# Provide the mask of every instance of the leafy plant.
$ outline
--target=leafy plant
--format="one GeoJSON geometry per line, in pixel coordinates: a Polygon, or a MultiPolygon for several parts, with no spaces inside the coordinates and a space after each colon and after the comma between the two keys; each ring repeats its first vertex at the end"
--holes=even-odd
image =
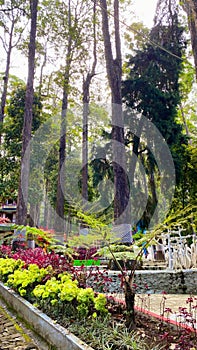
{"type": "Polygon", "coordinates": [[[48,231],[45,231],[39,228],[35,227],[26,226],[22,225],[15,225],[12,227],[19,231],[25,230],[26,239],[30,239],[28,238],[35,240],[35,241],[38,246],[47,248],[49,246],[58,242],[56,241],[58,240],[54,239],[52,232],[48,231]]]}
{"type": "Polygon", "coordinates": [[[53,252],[53,251],[48,253],[44,250],[41,248],[29,249],[23,250],[25,249],[19,249],[15,252],[12,252],[11,248],[12,247],[4,245],[0,246],[0,253],[2,257],[6,257],[7,256],[16,260],[20,259],[21,260],[25,262],[25,266],[28,266],[30,264],[35,264],[39,266],[41,268],[45,268],[50,265],[51,265],[55,273],[58,274],[64,271],[68,271],[72,270],[73,267],[66,256],[62,255],[61,256],[53,252]]]}
{"type": "Polygon", "coordinates": [[[6,285],[7,285],[12,288],[16,291],[22,296],[31,295],[31,293],[35,285],[36,284],[41,282],[45,276],[49,274],[51,271],[51,267],[45,268],[47,269],[41,268],[41,269],[35,264],[30,264],[27,269],[19,269],[15,270],[12,274],[9,274],[6,285]]]}
{"type": "Polygon", "coordinates": [[[133,246],[128,246],[120,244],[111,244],[110,247],[106,246],[103,247],[98,250],[98,254],[107,258],[111,260],[112,256],[111,252],[113,252],[114,257],[118,260],[124,260],[135,259],[136,257],[136,253],[134,253],[133,246]]]}
{"type": "Polygon", "coordinates": [[[74,248],[73,254],[73,258],[76,259],[83,260],[90,259],[98,257],[98,248],[94,247],[89,247],[89,248],[81,246],[81,247],[74,248]]]}
{"type": "Polygon", "coordinates": [[[7,259],[1,258],[0,259],[0,279],[4,282],[6,282],[10,275],[11,274],[16,270],[19,269],[24,266],[24,262],[21,260],[17,260],[10,258],[5,258],[7,259]]]}
{"type": "MultiPolygon", "coordinates": [[[[135,263],[133,265],[129,274],[124,269],[119,263],[118,259],[121,254],[116,256],[116,245],[113,243],[120,243],[118,238],[116,241],[113,235],[112,229],[101,219],[96,218],[92,215],[88,213],[83,213],[80,208],[76,205],[75,213],[79,219],[89,227],[91,227],[91,232],[94,232],[94,235],[100,236],[100,242],[102,242],[103,247],[101,250],[102,253],[110,254],[108,256],[113,260],[120,270],[121,274],[122,285],[124,286],[125,300],[127,312],[127,320],[126,325],[129,329],[133,327],[135,322],[135,310],[134,312],[135,297],[134,274],[139,262],[142,258],[144,248],[145,248],[152,244],[163,232],[168,231],[177,227],[186,225],[190,225],[193,229],[196,228],[197,220],[196,222],[197,205],[192,203],[185,208],[176,212],[177,213],[172,213],[165,219],[163,223],[159,224],[152,230],[147,232],[142,238],[138,237],[139,239],[134,243],[139,247],[138,252],[134,254],[135,263]]],[[[123,257],[130,253],[127,248],[126,254],[123,251],[123,257]]],[[[88,238],[91,242],[91,234],[88,234],[88,238]]]]}
{"type": "Polygon", "coordinates": [[[92,313],[97,318],[97,311],[99,315],[103,315],[107,313],[106,305],[107,301],[105,296],[103,294],[99,294],[95,297],[95,293],[92,288],[82,288],[78,287],[78,280],[73,280],[71,275],[67,273],[59,274],[58,279],[54,277],[49,280],[44,284],[40,285],[37,285],[33,291],[33,295],[35,296],[37,305],[45,310],[48,310],[48,305],[53,306],[53,308],[57,308],[58,312],[65,312],[65,306],[69,304],[72,308],[74,313],[73,316],[86,317],[92,313]]]}

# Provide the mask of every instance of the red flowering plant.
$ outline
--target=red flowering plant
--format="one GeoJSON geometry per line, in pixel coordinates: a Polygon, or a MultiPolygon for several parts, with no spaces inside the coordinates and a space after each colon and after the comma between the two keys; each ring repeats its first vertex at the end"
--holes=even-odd
{"type": "Polygon", "coordinates": [[[0,224],[3,224],[10,223],[10,220],[7,218],[0,217],[0,224]]]}
{"type": "Polygon", "coordinates": [[[42,248],[38,247],[34,249],[28,248],[30,249],[22,250],[24,249],[19,249],[15,252],[12,251],[10,246],[1,245],[0,248],[0,257],[7,257],[12,258],[16,260],[21,260],[25,262],[24,268],[26,268],[31,264],[35,264],[40,268],[45,268],[50,265],[54,271],[54,275],[58,274],[65,271],[71,271],[72,269],[72,264],[70,263],[69,262],[67,257],[62,255],[61,257],[53,252],[46,253],[42,248]]]}
{"type": "Polygon", "coordinates": [[[98,248],[93,246],[94,247],[86,247],[80,246],[82,247],[76,247],[74,248],[73,257],[75,259],[82,260],[95,259],[95,260],[99,258],[98,253],[97,255],[98,248]]]}
{"type": "Polygon", "coordinates": [[[0,258],[2,258],[11,257],[12,253],[12,247],[10,245],[6,245],[2,244],[0,247],[0,258]]]}
{"type": "Polygon", "coordinates": [[[90,287],[94,288],[98,292],[109,292],[109,287],[112,279],[108,276],[108,272],[105,270],[100,271],[98,267],[94,268],[91,268],[87,270],[85,266],[74,267],[70,260],[67,256],[63,255],[56,254],[55,252],[45,252],[42,248],[38,247],[34,249],[19,249],[15,252],[12,251],[10,246],[0,245],[0,257],[7,257],[12,258],[16,260],[21,260],[25,263],[23,268],[27,269],[30,264],[36,264],[40,268],[52,267],[50,274],[45,277],[45,281],[52,276],[57,278],[59,274],[65,272],[69,272],[72,276],[72,280],[78,280],[78,284],[80,288],[86,288],[90,287]]]}

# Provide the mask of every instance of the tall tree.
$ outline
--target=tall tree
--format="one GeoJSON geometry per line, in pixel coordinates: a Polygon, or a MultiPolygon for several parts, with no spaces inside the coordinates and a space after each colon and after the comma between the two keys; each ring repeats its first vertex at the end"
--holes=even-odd
{"type": "Polygon", "coordinates": [[[129,187],[129,183],[126,170],[126,159],[124,139],[124,126],[122,110],[121,82],[122,76],[122,67],[121,46],[119,22],[119,0],[113,0],[114,12],[113,16],[114,20],[115,57],[113,57],[111,39],[109,28],[109,14],[106,0],[101,0],[100,4],[102,16],[102,27],[104,43],[107,74],[108,79],[111,91],[112,111],[112,137],[113,159],[114,183],[114,220],[115,224],[123,224],[131,222],[129,206],[129,196],[130,192],[129,187]]]}
{"type": "MultiPolygon", "coordinates": [[[[130,195],[130,191],[126,165],[126,155],[124,137],[124,124],[122,108],[122,96],[121,91],[122,69],[121,44],[120,36],[119,19],[119,0],[113,0],[114,11],[113,15],[114,21],[115,54],[115,58],[113,57],[111,40],[109,28],[109,14],[106,0],[101,0],[100,4],[102,16],[102,27],[104,43],[107,75],[111,91],[112,113],[112,143],[113,161],[114,183],[114,222],[116,225],[123,224],[131,224],[130,201],[129,199],[130,195]]],[[[125,297],[125,301],[127,309],[127,324],[128,328],[132,328],[134,321],[134,303],[135,293],[132,286],[132,276],[124,279],[125,297]]]]}
{"type": "Polygon", "coordinates": [[[26,224],[27,220],[27,212],[28,190],[29,174],[30,152],[30,145],[32,125],[32,112],[34,89],[34,78],[35,62],[36,40],[37,19],[38,5],[38,0],[30,0],[31,25],[30,32],[29,48],[28,57],[28,75],[26,91],[25,105],[24,120],[22,138],[21,166],[19,183],[17,204],[16,221],[19,224],[26,224]]]}
{"type": "Polygon", "coordinates": [[[96,0],[94,0],[93,13],[93,61],[91,69],[83,80],[83,130],[82,151],[82,195],[84,202],[85,203],[88,199],[88,119],[89,111],[90,91],[90,86],[92,79],[93,78],[95,74],[95,70],[97,62],[97,55],[96,48],[97,50],[96,27],[96,0]]]}
{"type": "MultiPolygon", "coordinates": [[[[18,86],[12,91],[7,103],[7,109],[6,116],[4,122],[4,141],[2,147],[3,151],[0,159],[1,163],[0,167],[1,169],[1,182],[0,180],[2,186],[0,190],[0,202],[11,196],[15,201],[17,198],[17,194],[19,178],[20,168],[20,160],[22,141],[22,134],[24,113],[25,101],[25,94],[26,90],[24,84],[19,84],[18,82],[18,86]]],[[[37,130],[43,121],[42,106],[39,99],[37,94],[35,92],[33,103],[33,112],[32,135],[37,130]]]]}
{"type": "Polygon", "coordinates": [[[68,3],[67,21],[68,25],[68,33],[66,54],[65,65],[63,71],[62,81],[63,91],[62,101],[61,116],[61,131],[59,149],[59,162],[57,190],[56,209],[56,213],[55,228],[57,232],[65,232],[64,223],[64,216],[65,194],[65,170],[66,134],[67,113],[68,105],[68,101],[69,87],[71,67],[72,57],[73,53],[72,52],[73,37],[72,36],[72,28],[71,5],[71,1],[69,0],[68,3]]]}
{"type": "MultiPolygon", "coordinates": [[[[24,5],[21,0],[18,1],[7,1],[6,4],[0,4],[0,28],[2,29],[3,35],[0,36],[6,55],[6,59],[5,70],[3,78],[3,86],[1,98],[0,117],[0,126],[2,122],[3,123],[5,112],[6,99],[7,97],[8,83],[10,68],[11,56],[13,48],[17,46],[20,42],[23,31],[25,27],[25,23],[22,28],[16,27],[20,23],[21,26],[21,16],[23,16],[25,11],[24,5]],[[1,12],[2,8],[4,10],[1,12]]],[[[0,144],[1,142],[1,133],[0,135],[0,144]]]]}
{"type": "Polygon", "coordinates": [[[196,75],[196,80],[197,78],[197,4],[196,0],[184,0],[180,2],[183,8],[187,14],[188,20],[188,24],[190,32],[191,38],[192,49],[194,58],[195,67],[196,75]]]}
{"type": "MultiPolygon", "coordinates": [[[[180,181],[180,169],[182,160],[180,156],[183,143],[187,142],[182,132],[181,126],[177,121],[177,116],[179,105],[181,98],[179,82],[179,78],[183,67],[181,59],[185,49],[185,41],[183,33],[183,29],[180,25],[178,19],[177,9],[173,2],[167,1],[168,5],[172,4],[172,7],[167,6],[165,1],[166,6],[157,8],[157,16],[155,19],[155,25],[152,29],[150,35],[150,39],[158,44],[158,46],[149,44],[145,45],[144,49],[137,50],[135,56],[131,57],[129,64],[130,72],[127,80],[123,81],[123,99],[126,105],[140,113],[153,122],[163,136],[171,151],[174,161],[176,170],[177,182],[180,181]]],[[[133,144],[133,151],[138,159],[144,149],[144,154],[146,171],[149,177],[149,196],[145,213],[146,219],[146,225],[148,225],[151,217],[158,203],[158,198],[156,184],[158,180],[159,182],[157,165],[153,156],[147,147],[139,146],[143,144],[140,138],[132,135],[132,130],[130,130],[131,140],[133,144]]]]}
{"type": "MultiPolygon", "coordinates": [[[[62,90],[61,111],[61,129],[59,153],[59,170],[57,188],[56,214],[55,226],[56,232],[64,232],[65,219],[64,215],[65,207],[65,174],[66,146],[68,141],[67,126],[69,99],[71,99],[71,88],[75,76],[78,80],[79,79],[81,71],[84,71],[82,66],[79,71],[77,67],[77,61],[83,66],[82,59],[88,53],[87,38],[88,36],[87,27],[89,23],[88,17],[91,5],[88,1],[77,2],[69,0],[66,2],[59,1],[58,6],[59,11],[52,14],[52,35],[54,39],[56,52],[63,57],[60,68],[57,73],[56,81],[58,81],[59,88],[62,90]]],[[[55,1],[55,6],[57,5],[57,1],[55,1]]],[[[51,7],[51,2],[49,2],[49,6],[51,7]]]]}

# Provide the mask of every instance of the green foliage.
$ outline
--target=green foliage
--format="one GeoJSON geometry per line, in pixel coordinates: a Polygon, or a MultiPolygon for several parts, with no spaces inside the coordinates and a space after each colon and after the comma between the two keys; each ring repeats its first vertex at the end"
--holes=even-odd
{"type": "Polygon", "coordinates": [[[85,289],[81,289],[77,295],[77,300],[79,303],[86,304],[90,304],[94,299],[94,293],[92,289],[93,288],[87,288],[85,289]]]}
{"type": "Polygon", "coordinates": [[[87,235],[72,236],[68,237],[67,242],[70,247],[77,247],[81,246],[85,247],[89,247],[96,244],[94,243],[96,242],[100,242],[103,240],[103,236],[102,236],[101,232],[95,232],[95,230],[93,229],[89,229],[89,231],[87,235]]]}
{"type": "MultiPolygon", "coordinates": [[[[7,116],[5,119],[5,124],[4,131],[5,135],[4,146],[8,152],[9,156],[15,157],[19,157],[21,152],[22,139],[23,117],[24,117],[25,99],[26,89],[24,85],[20,85],[15,89],[13,90],[7,107],[7,116]]],[[[45,117],[42,112],[42,104],[37,94],[35,92],[34,96],[33,107],[33,111],[32,134],[38,129],[41,124],[45,119],[45,117]]]]}
{"type": "Polygon", "coordinates": [[[105,307],[107,302],[105,295],[100,293],[94,300],[95,309],[101,313],[107,313],[107,311],[105,307]]]}
{"type": "Polygon", "coordinates": [[[126,350],[150,350],[148,349],[157,350],[162,350],[163,346],[154,346],[154,340],[150,347],[146,345],[145,339],[143,338],[137,333],[133,331],[130,333],[122,322],[112,322],[107,316],[103,319],[97,318],[87,319],[68,324],[68,329],[94,348],[94,349],[105,350],[115,349],[126,350]]]}
{"type": "Polygon", "coordinates": [[[70,302],[77,297],[78,293],[77,281],[72,281],[71,276],[69,277],[71,278],[67,278],[67,274],[65,280],[63,275],[62,279],[62,283],[59,296],[61,301],[70,302]]]}
{"type": "Polygon", "coordinates": [[[194,141],[193,143],[183,147],[183,151],[181,155],[180,154],[179,156],[182,160],[178,170],[180,175],[180,179],[179,186],[176,187],[175,195],[173,203],[173,210],[175,211],[178,209],[184,208],[185,207],[191,203],[196,201],[197,189],[196,177],[197,175],[197,153],[196,142],[194,141]]]}
{"type": "Polygon", "coordinates": [[[79,318],[94,314],[94,318],[98,315],[103,315],[107,313],[106,304],[106,297],[102,294],[95,295],[95,294],[92,288],[83,289],[78,287],[78,281],[73,279],[71,275],[66,272],[59,275],[58,278],[52,277],[44,283],[44,277],[52,275],[52,270],[51,266],[44,268],[40,268],[34,264],[30,264],[27,269],[24,267],[25,263],[20,260],[11,259],[5,258],[7,259],[0,258],[0,279],[20,294],[21,296],[26,298],[31,301],[34,300],[38,306],[47,308],[49,306],[54,308],[54,310],[63,310],[65,307],[70,305],[74,313],[73,316],[77,314],[79,318]]]}
{"type": "Polygon", "coordinates": [[[62,273],[64,274],[59,275],[59,280],[53,277],[44,284],[42,285],[37,285],[33,291],[33,295],[35,296],[37,305],[42,307],[45,303],[45,307],[49,304],[56,308],[56,306],[60,312],[60,309],[65,309],[65,305],[70,305],[74,307],[75,313],[75,317],[77,312],[79,318],[86,317],[90,314],[94,314],[96,316],[94,309],[101,315],[105,314],[107,313],[106,304],[106,298],[103,294],[99,294],[95,298],[95,294],[92,288],[88,288],[84,289],[78,287],[78,283],[76,280],[72,280],[72,276],[67,273],[62,273]]]}
{"type": "Polygon", "coordinates": [[[24,262],[21,260],[17,260],[10,258],[0,258],[0,279],[4,282],[6,282],[10,274],[14,273],[14,271],[19,269],[23,267],[24,266],[24,262]]]}
{"type": "Polygon", "coordinates": [[[136,252],[134,252],[133,245],[131,246],[127,246],[120,244],[110,244],[110,247],[104,246],[106,247],[101,248],[98,250],[98,254],[105,257],[105,258],[112,259],[112,253],[113,251],[113,256],[118,260],[123,260],[125,261],[130,259],[132,260],[136,258],[136,252]]]}
{"type": "Polygon", "coordinates": [[[147,234],[136,243],[139,245],[143,245],[147,246],[148,244],[152,243],[155,238],[161,236],[162,233],[171,233],[171,230],[178,230],[180,227],[185,229],[191,232],[196,232],[197,228],[197,206],[196,202],[188,205],[184,208],[175,210],[173,208],[171,212],[168,216],[164,221],[156,226],[153,230],[146,233],[147,234]]]}
{"type": "MultiPolygon", "coordinates": [[[[22,146],[22,134],[23,122],[25,103],[25,92],[26,90],[24,84],[20,83],[12,92],[7,106],[6,116],[4,120],[3,131],[4,138],[3,147],[4,152],[0,156],[0,165],[1,169],[0,202],[1,202],[8,198],[16,199],[17,197],[18,182],[20,165],[20,158],[22,146]]],[[[32,133],[34,133],[45,119],[45,117],[42,111],[42,105],[40,100],[37,94],[34,94],[33,111],[33,118],[32,133]]]]}
{"type": "Polygon", "coordinates": [[[28,293],[32,292],[33,288],[34,285],[41,282],[46,275],[51,271],[51,267],[47,267],[46,269],[42,268],[41,269],[35,264],[30,264],[27,269],[18,269],[8,276],[8,279],[6,285],[7,285],[15,290],[19,292],[20,295],[24,297],[28,293]]]}
{"type": "Polygon", "coordinates": [[[57,241],[58,240],[54,239],[53,234],[49,231],[45,231],[36,227],[31,227],[27,225],[28,226],[20,225],[13,225],[13,228],[20,231],[25,230],[26,239],[30,239],[35,240],[36,244],[39,246],[43,247],[47,247],[50,245],[54,245],[57,241]]]}
{"type": "MultiPolygon", "coordinates": [[[[128,64],[130,71],[128,78],[123,83],[123,101],[129,106],[135,109],[151,120],[158,128],[163,135],[166,141],[170,145],[177,141],[175,136],[180,133],[181,129],[179,125],[176,124],[175,119],[177,112],[177,106],[180,101],[179,84],[178,82],[182,67],[181,60],[177,59],[158,47],[148,44],[143,49],[136,52],[135,56],[131,57],[128,64]]],[[[158,26],[152,29],[150,36],[151,40],[163,40],[163,47],[171,51],[178,56],[182,55],[185,45],[183,35],[182,36],[183,31],[180,27],[175,17],[174,22],[175,23],[174,28],[163,26],[158,26]]]]}
{"type": "MultiPolygon", "coordinates": [[[[186,159],[183,155],[188,142],[182,126],[177,120],[178,112],[179,107],[183,93],[183,85],[180,84],[180,77],[185,68],[180,58],[185,56],[186,42],[184,35],[184,30],[179,23],[176,11],[172,14],[172,22],[166,23],[162,25],[162,21],[152,28],[149,37],[151,41],[162,43],[163,49],[156,45],[147,44],[135,51],[135,55],[129,58],[127,68],[130,68],[127,78],[123,81],[122,88],[123,101],[126,107],[131,108],[138,113],[142,114],[152,122],[158,129],[164,138],[170,149],[174,162],[176,174],[176,185],[178,186],[182,180],[183,176],[182,170],[184,167],[186,159]]],[[[148,196],[147,205],[142,218],[145,227],[148,227],[151,218],[157,205],[158,198],[157,193],[161,180],[155,159],[142,139],[136,137],[131,130],[129,116],[126,121],[127,125],[126,143],[129,149],[130,144],[135,154],[142,163],[145,170],[146,178],[148,185],[147,198],[148,196]]],[[[136,185],[135,191],[140,194],[138,197],[142,198],[143,190],[136,185]]],[[[157,145],[158,150],[160,145],[157,145]]]]}
{"type": "Polygon", "coordinates": [[[63,245],[59,244],[59,242],[58,242],[55,244],[53,244],[55,243],[50,241],[50,245],[47,247],[48,251],[51,251],[55,253],[60,255],[64,255],[68,257],[71,260],[69,261],[73,260],[73,257],[72,256],[74,251],[73,248],[63,245]]]}
{"type": "Polygon", "coordinates": [[[38,299],[46,299],[50,297],[51,299],[51,304],[54,304],[57,296],[60,291],[60,287],[61,283],[60,281],[57,281],[55,277],[52,277],[51,279],[47,281],[44,285],[38,285],[34,288],[33,293],[34,296],[38,299]]]}
{"type": "Polygon", "coordinates": [[[182,103],[188,99],[188,96],[190,93],[195,80],[195,70],[194,68],[189,61],[185,58],[182,63],[182,69],[179,76],[179,88],[181,96],[182,103]]]}

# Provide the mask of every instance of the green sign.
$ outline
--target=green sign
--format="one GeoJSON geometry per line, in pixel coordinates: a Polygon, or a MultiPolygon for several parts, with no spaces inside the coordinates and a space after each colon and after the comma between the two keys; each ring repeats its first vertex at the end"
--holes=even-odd
{"type": "Polygon", "coordinates": [[[99,266],[100,264],[100,260],[88,259],[90,260],[74,260],[74,264],[72,265],[77,266],[83,266],[81,265],[88,266],[93,266],[91,265],[95,266],[99,266]]]}

